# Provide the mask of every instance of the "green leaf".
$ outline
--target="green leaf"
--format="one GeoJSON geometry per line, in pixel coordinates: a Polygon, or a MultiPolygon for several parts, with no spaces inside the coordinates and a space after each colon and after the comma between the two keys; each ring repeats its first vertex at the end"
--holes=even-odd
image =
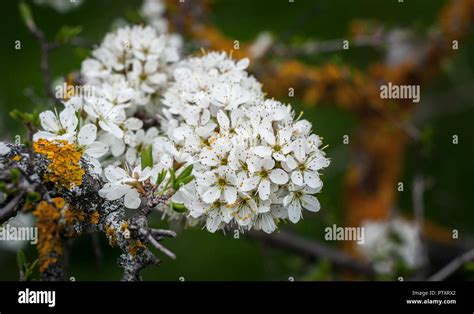
{"type": "Polygon", "coordinates": [[[179,213],[183,213],[187,211],[188,209],[182,204],[172,202],[171,205],[172,210],[173,210],[179,213]]]}
{"type": "Polygon", "coordinates": [[[464,266],[467,271],[474,271],[474,261],[470,261],[472,262],[469,262],[464,266]]]}
{"type": "Polygon", "coordinates": [[[31,192],[27,194],[27,201],[30,203],[35,204],[41,200],[41,195],[37,192],[31,192]]]}
{"type": "Polygon", "coordinates": [[[35,25],[32,13],[30,8],[28,4],[27,4],[23,1],[22,0],[19,4],[19,7],[20,15],[24,22],[29,28],[34,27],[35,27],[35,25]]]}
{"type": "Polygon", "coordinates": [[[166,170],[168,169],[163,169],[158,176],[156,183],[157,186],[158,184],[158,186],[163,182],[166,177],[168,171],[166,170]]]}
{"type": "Polygon", "coordinates": [[[194,176],[191,175],[191,176],[186,177],[182,179],[181,179],[178,181],[177,182],[178,187],[180,187],[189,183],[194,179],[194,176]]]}
{"type": "Polygon", "coordinates": [[[73,38],[78,36],[82,31],[82,26],[71,26],[65,25],[60,28],[60,29],[56,35],[56,42],[64,44],[64,43],[68,43],[73,38]]]}
{"type": "Polygon", "coordinates": [[[171,177],[170,178],[170,183],[172,187],[176,190],[180,187],[176,185],[176,176],[175,172],[173,168],[171,168],[169,169],[171,177]]]}
{"type": "Polygon", "coordinates": [[[142,170],[146,168],[146,167],[150,167],[150,169],[153,165],[152,149],[152,145],[147,146],[149,147],[143,148],[142,147],[141,154],[141,164],[142,170]]]}
{"type": "Polygon", "coordinates": [[[11,180],[16,183],[19,182],[21,174],[20,170],[17,168],[14,168],[10,169],[11,180]]]}
{"type": "Polygon", "coordinates": [[[192,164],[188,166],[180,173],[180,174],[177,178],[177,180],[182,179],[187,177],[191,174],[193,169],[193,165],[192,164]]]}

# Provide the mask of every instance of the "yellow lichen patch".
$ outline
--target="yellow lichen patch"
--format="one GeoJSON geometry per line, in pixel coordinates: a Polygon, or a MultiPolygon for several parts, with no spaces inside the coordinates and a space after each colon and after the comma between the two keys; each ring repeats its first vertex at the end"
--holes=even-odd
{"type": "Polygon", "coordinates": [[[97,225],[99,222],[100,216],[98,211],[94,211],[94,212],[90,214],[90,221],[95,225],[97,225]]]}
{"type": "Polygon", "coordinates": [[[145,246],[141,241],[137,240],[132,242],[131,242],[128,247],[127,250],[132,256],[134,256],[138,253],[140,249],[144,248],[145,246]]]}
{"type": "Polygon", "coordinates": [[[126,231],[128,228],[128,222],[126,221],[124,222],[123,222],[121,227],[122,229],[122,231],[126,231]]]}
{"type": "Polygon", "coordinates": [[[66,224],[71,225],[77,222],[81,222],[81,223],[85,221],[87,217],[86,213],[82,211],[69,209],[66,209],[64,212],[64,220],[66,224]]]}
{"type": "Polygon", "coordinates": [[[38,234],[38,239],[37,248],[39,256],[40,273],[46,271],[50,265],[54,264],[58,261],[58,257],[63,254],[63,250],[61,238],[58,226],[58,223],[60,218],[60,214],[59,210],[65,206],[65,202],[63,198],[52,198],[54,205],[49,203],[46,201],[41,201],[37,206],[33,213],[37,220],[38,234]]]}
{"type": "Polygon", "coordinates": [[[115,229],[108,224],[105,226],[106,236],[107,238],[110,246],[114,247],[117,243],[117,237],[115,233],[115,229]]]}
{"type": "Polygon", "coordinates": [[[75,146],[63,140],[50,141],[45,139],[40,139],[34,142],[34,149],[36,153],[43,154],[51,161],[48,167],[48,171],[42,178],[47,182],[51,182],[67,189],[71,189],[76,186],[80,186],[82,182],[82,178],[85,172],[79,165],[79,161],[81,157],[81,154],[75,146]]]}
{"type": "Polygon", "coordinates": [[[16,155],[11,159],[15,161],[20,161],[21,160],[21,156],[17,154],[18,155],[16,155]]]}

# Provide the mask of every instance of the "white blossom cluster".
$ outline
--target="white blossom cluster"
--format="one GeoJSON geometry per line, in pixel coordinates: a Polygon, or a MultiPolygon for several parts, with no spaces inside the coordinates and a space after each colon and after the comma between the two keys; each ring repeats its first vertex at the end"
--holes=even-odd
{"type": "Polygon", "coordinates": [[[365,232],[365,240],[363,244],[357,247],[361,254],[368,260],[372,262],[377,273],[382,274],[390,274],[396,271],[397,266],[402,266],[406,269],[413,270],[421,266],[424,260],[423,249],[420,237],[419,229],[413,224],[399,218],[395,218],[387,221],[366,221],[363,225],[365,232]]]}
{"type": "Polygon", "coordinates": [[[151,103],[152,97],[161,92],[166,88],[169,76],[172,71],[172,64],[179,60],[179,51],[182,43],[179,38],[160,33],[155,29],[149,26],[144,27],[140,26],[126,26],[106,35],[101,45],[92,52],[92,57],[83,61],[81,71],[86,84],[97,86],[105,85],[106,88],[112,87],[113,91],[105,94],[114,97],[111,101],[133,105],[146,105],[151,103]],[[120,91],[131,89],[133,93],[125,93],[120,91]]]}
{"type": "Polygon", "coordinates": [[[158,135],[158,128],[152,127],[145,130],[143,121],[134,116],[140,111],[153,116],[147,109],[158,106],[153,98],[158,98],[169,83],[169,76],[172,71],[174,62],[179,59],[179,43],[172,41],[167,35],[159,34],[154,28],[138,26],[131,27],[127,26],[107,35],[101,45],[92,52],[92,57],[83,61],[81,72],[85,86],[93,87],[93,94],[75,95],[64,103],[65,108],[59,113],[48,110],[40,114],[41,130],[34,135],[34,141],[42,138],[50,140],[65,140],[74,145],[83,152],[84,159],[94,166],[95,172],[102,173],[102,167],[107,167],[103,177],[114,183],[106,185],[102,194],[111,200],[124,197],[126,208],[136,208],[142,203],[136,189],[132,188],[133,182],[142,182],[166,166],[171,167],[170,163],[163,165],[157,162],[152,173],[150,169],[141,169],[140,160],[141,150],[148,147],[158,135]]]}
{"type": "Polygon", "coordinates": [[[225,53],[210,52],[198,57],[189,57],[179,61],[179,45],[150,27],[135,26],[122,28],[106,36],[102,44],[92,52],[92,58],[84,60],[81,71],[85,84],[96,87],[93,97],[74,97],[65,103],[65,109],[58,113],[47,111],[40,114],[43,130],[36,133],[34,138],[61,139],[77,145],[107,182],[99,194],[110,200],[123,199],[126,208],[139,208],[147,190],[160,195],[170,190],[175,191],[170,208],[160,209],[172,216],[186,216],[189,223],[202,222],[211,233],[230,226],[245,230],[255,229],[270,233],[276,229],[279,221],[283,219],[296,223],[301,219],[303,209],[314,212],[321,208],[314,194],[320,191],[323,184],[320,178],[321,170],[330,164],[321,147],[321,138],[312,132],[312,123],[296,117],[291,107],[272,99],[266,99],[260,83],[245,71],[250,61],[245,58],[237,62],[225,53]],[[150,127],[145,125],[137,112],[153,117],[159,113],[159,125],[150,127]],[[175,208],[185,209],[176,213],[175,208]]]}
{"type": "Polygon", "coordinates": [[[248,58],[235,62],[224,53],[210,53],[198,58],[190,58],[178,64],[174,72],[174,82],[164,94],[165,115],[168,122],[166,137],[162,140],[180,162],[193,162],[196,181],[185,187],[179,195],[179,200],[187,206],[193,218],[205,218],[207,229],[212,232],[233,224],[242,229],[261,229],[268,233],[273,232],[279,219],[288,219],[294,223],[302,219],[302,208],[315,212],[321,209],[318,200],[312,195],[321,189],[320,170],[328,166],[329,162],[321,148],[321,139],[311,132],[311,125],[308,121],[295,119],[291,107],[271,99],[265,99],[259,83],[245,71],[248,64],[248,58]]]}

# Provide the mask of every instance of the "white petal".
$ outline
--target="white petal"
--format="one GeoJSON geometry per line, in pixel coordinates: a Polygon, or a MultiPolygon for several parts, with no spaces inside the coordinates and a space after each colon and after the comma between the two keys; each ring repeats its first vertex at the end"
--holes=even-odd
{"type": "Polygon", "coordinates": [[[41,138],[49,140],[51,140],[59,137],[58,136],[56,133],[54,133],[44,131],[39,131],[33,135],[33,140],[36,141],[41,138]]]}
{"type": "Polygon", "coordinates": [[[286,159],[287,160],[283,162],[283,164],[287,169],[288,170],[292,170],[296,168],[297,167],[297,163],[295,159],[291,156],[287,156],[286,159]]]}
{"type": "Polygon", "coordinates": [[[285,184],[288,182],[288,178],[289,178],[287,173],[281,169],[275,169],[271,171],[270,176],[269,176],[271,181],[276,184],[281,185],[285,184]]]}
{"type": "Polygon", "coordinates": [[[99,158],[106,154],[108,151],[108,146],[105,144],[101,142],[96,141],[89,145],[87,147],[85,150],[85,154],[87,154],[95,158],[99,158]]]}
{"type": "Polygon", "coordinates": [[[262,168],[262,163],[261,159],[257,158],[251,158],[247,160],[247,162],[248,170],[252,173],[254,173],[260,171],[262,168]]]}
{"type": "Polygon", "coordinates": [[[254,148],[254,153],[258,156],[263,158],[271,156],[272,152],[272,150],[270,147],[266,146],[258,146],[254,148]]]}
{"type": "Polygon", "coordinates": [[[213,217],[208,217],[207,221],[206,222],[206,227],[209,232],[214,233],[218,228],[219,227],[222,220],[222,218],[220,215],[216,215],[213,217]]]}
{"type": "Polygon", "coordinates": [[[265,158],[263,161],[263,166],[265,170],[269,170],[274,168],[273,167],[275,166],[275,161],[271,158],[265,158]]]}
{"type": "Polygon", "coordinates": [[[308,165],[308,167],[309,169],[317,171],[318,170],[326,167],[329,166],[330,161],[329,159],[324,157],[324,156],[319,155],[311,161],[308,165]]]}
{"type": "Polygon", "coordinates": [[[251,177],[249,178],[244,180],[243,186],[242,187],[242,191],[250,191],[255,189],[260,181],[260,178],[258,177],[251,177]]]}
{"type": "Polygon", "coordinates": [[[122,197],[127,193],[130,188],[126,186],[119,185],[115,185],[111,183],[106,183],[100,191],[99,189],[99,195],[111,201],[116,200],[122,197]]]}
{"type": "Polygon", "coordinates": [[[109,182],[115,182],[128,177],[128,175],[125,170],[117,166],[109,165],[104,171],[104,173],[106,177],[109,182]]]}
{"type": "Polygon", "coordinates": [[[82,146],[86,146],[91,144],[95,141],[97,132],[97,127],[93,124],[88,124],[83,126],[80,130],[78,134],[78,144],[82,146]]]}
{"type": "Polygon", "coordinates": [[[305,158],[306,154],[306,146],[304,141],[302,140],[304,139],[299,139],[293,142],[293,151],[295,156],[298,161],[303,162],[305,158]]]}
{"type": "Polygon", "coordinates": [[[132,209],[135,209],[139,207],[141,203],[141,201],[139,193],[134,189],[129,189],[129,191],[125,194],[124,203],[125,207],[132,209]]]}
{"type": "Polygon", "coordinates": [[[210,204],[217,200],[220,196],[221,192],[219,188],[215,187],[211,187],[206,191],[202,197],[203,201],[209,204],[210,204]]]}
{"type": "Polygon", "coordinates": [[[276,140],[274,135],[273,132],[272,132],[268,130],[263,130],[259,132],[263,138],[266,142],[272,146],[274,146],[276,144],[276,140]]]}
{"type": "Polygon", "coordinates": [[[215,151],[209,149],[205,149],[201,152],[200,156],[200,160],[203,165],[210,166],[214,166],[218,165],[219,161],[219,159],[215,151]]]}
{"type": "Polygon", "coordinates": [[[293,183],[299,186],[303,185],[303,176],[300,171],[293,171],[291,175],[291,179],[293,183]]]}
{"type": "Polygon", "coordinates": [[[0,155],[3,155],[1,156],[8,154],[11,150],[4,142],[0,142],[0,155]]]}
{"type": "Polygon", "coordinates": [[[317,198],[311,195],[304,195],[302,198],[301,203],[304,209],[314,212],[318,212],[320,209],[320,204],[317,198]]]}
{"type": "Polygon", "coordinates": [[[265,180],[261,180],[258,190],[259,197],[263,200],[267,200],[269,198],[270,194],[270,181],[267,179],[263,179],[265,180]]]}
{"type": "Polygon", "coordinates": [[[234,204],[237,198],[237,189],[234,187],[230,186],[226,186],[223,191],[224,193],[224,198],[228,205],[233,204],[234,204]]]}
{"type": "Polygon", "coordinates": [[[272,233],[276,229],[276,225],[274,221],[274,220],[270,214],[266,214],[261,216],[261,227],[264,232],[268,234],[272,233]]]}
{"type": "Polygon", "coordinates": [[[120,139],[123,138],[124,134],[123,130],[115,124],[113,123],[107,123],[103,121],[99,121],[99,126],[104,130],[110,133],[115,136],[115,137],[120,139]]]}
{"type": "Polygon", "coordinates": [[[322,182],[317,173],[312,171],[305,171],[304,174],[304,181],[309,187],[314,188],[319,188],[322,184],[322,182]]]}
{"type": "Polygon", "coordinates": [[[48,111],[43,112],[39,115],[42,127],[47,131],[51,132],[56,133],[61,129],[61,127],[57,118],[53,112],[48,110],[48,111]]]}
{"type": "Polygon", "coordinates": [[[288,206],[288,217],[291,222],[296,223],[301,219],[301,206],[298,200],[293,200],[288,206]]]}
{"type": "Polygon", "coordinates": [[[133,118],[130,118],[125,121],[125,127],[129,130],[137,130],[143,127],[143,123],[140,119],[131,117],[133,118]]]}
{"type": "Polygon", "coordinates": [[[229,129],[230,123],[230,121],[227,115],[221,110],[220,109],[217,113],[217,120],[221,128],[226,129],[226,130],[229,129]]]}
{"type": "Polygon", "coordinates": [[[74,108],[70,107],[66,107],[59,115],[61,124],[68,132],[74,132],[78,124],[78,119],[75,112],[74,108]]]}
{"type": "Polygon", "coordinates": [[[242,70],[246,69],[248,67],[250,62],[248,58],[242,58],[244,59],[239,60],[236,65],[237,69],[242,70]]]}
{"type": "Polygon", "coordinates": [[[114,157],[118,157],[118,156],[122,155],[125,149],[125,144],[123,140],[119,139],[118,139],[114,137],[110,146],[110,148],[111,152],[114,157]]]}

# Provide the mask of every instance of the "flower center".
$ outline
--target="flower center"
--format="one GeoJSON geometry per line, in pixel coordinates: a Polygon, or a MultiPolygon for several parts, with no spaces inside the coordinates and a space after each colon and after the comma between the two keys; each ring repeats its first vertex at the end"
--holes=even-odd
{"type": "Polygon", "coordinates": [[[223,187],[225,187],[227,185],[227,181],[223,178],[219,178],[217,182],[218,186],[223,187]]]}
{"type": "Polygon", "coordinates": [[[269,175],[267,170],[263,170],[261,171],[260,171],[258,175],[264,179],[268,178],[269,175]]]}

